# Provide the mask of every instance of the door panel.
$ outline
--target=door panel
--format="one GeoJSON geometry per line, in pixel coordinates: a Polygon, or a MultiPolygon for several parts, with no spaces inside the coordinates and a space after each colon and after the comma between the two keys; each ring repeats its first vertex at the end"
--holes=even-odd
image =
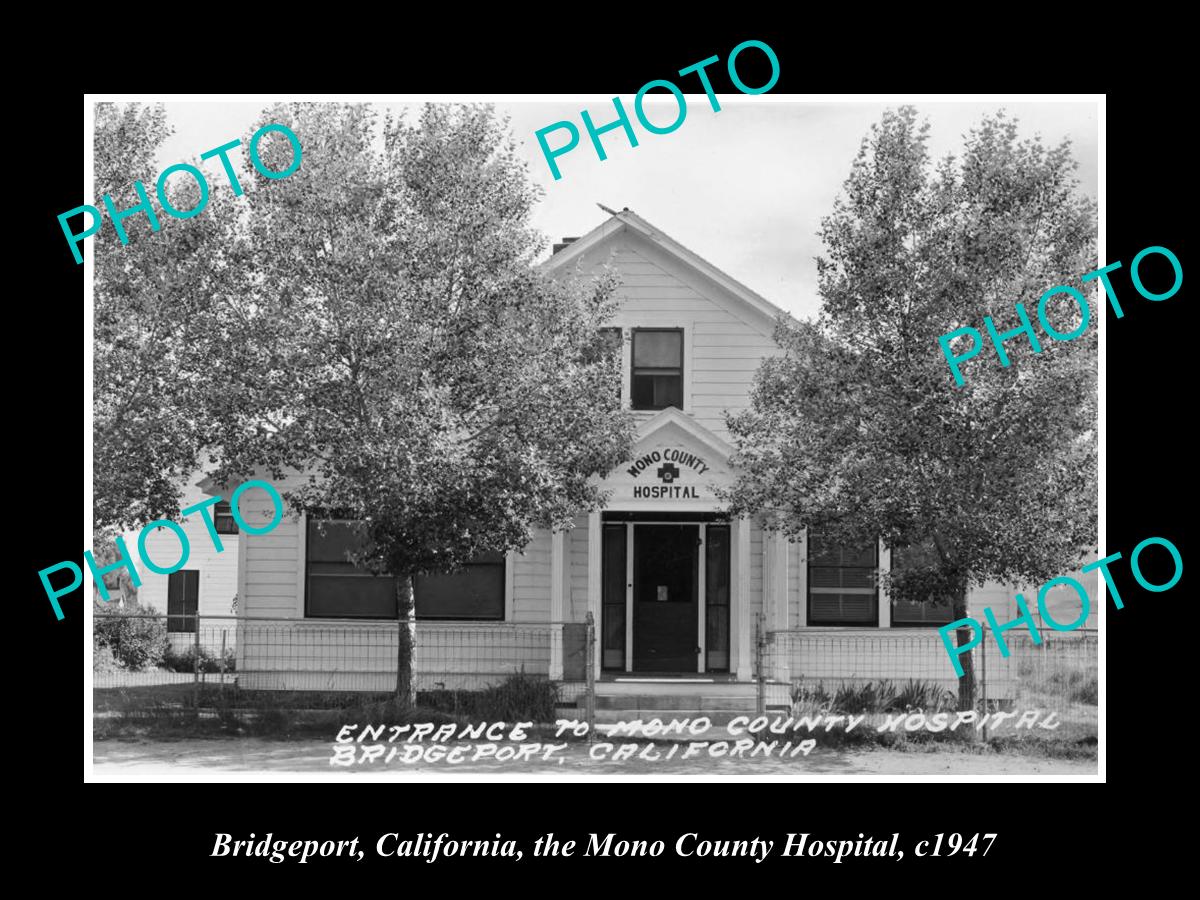
{"type": "Polygon", "coordinates": [[[626,590],[627,580],[626,557],[626,524],[604,524],[603,532],[601,652],[603,669],[623,671],[625,667],[626,633],[626,590]]]}
{"type": "Polygon", "coordinates": [[[169,632],[194,633],[197,629],[197,619],[184,617],[196,616],[198,611],[199,570],[182,569],[169,574],[168,579],[167,627],[169,632]]]}
{"type": "Polygon", "coordinates": [[[633,647],[634,669],[640,671],[695,673],[697,665],[699,527],[693,524],[639,524],[634,526],[634,601],[633,647]]]}

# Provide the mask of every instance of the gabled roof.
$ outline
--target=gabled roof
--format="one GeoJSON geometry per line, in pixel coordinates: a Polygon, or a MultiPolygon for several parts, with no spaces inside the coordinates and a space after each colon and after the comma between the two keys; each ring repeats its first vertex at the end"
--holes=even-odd
{"type": "Polygon", "coordinates": [[[699,423],[692,417],[673,407],[670,407],[661,411],[640,425],[636,434],[635,444],[647,439],[668,426],[675,426],[699,443],[708,447],[714,451],[725,461],[736,449],[729,443],[699,423]]]}
{"type": "Polygon", "coordinates": [[[574,241],[542,263],[541,268],[549,273],[560,269],[579,259],[590,250],[624,230],[629,230],[655,245],[686,266],[696,271],[722,288],[736,300],[771,320],[788,313],[690,250],[627,208],[616,213],[584,236],[574,241]]]}

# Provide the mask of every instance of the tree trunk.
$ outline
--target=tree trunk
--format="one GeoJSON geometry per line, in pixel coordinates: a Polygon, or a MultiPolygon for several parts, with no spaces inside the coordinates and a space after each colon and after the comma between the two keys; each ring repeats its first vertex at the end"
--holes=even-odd
{"type": "MultiPolygon", "coordinates": [[[[964,673],[959,680],[959,698],[958,707],[960,711],[973,710],[975,706],[976,686],[973,657],[968,650],[957,657],[964,673]]],[[[967,592],[965,586],[952,598],[953,620],[968,618],[967,603],[967,592]]],[[[956,629],[957,646],[962,647],[971,641],[973,629],[969,626],[956,629]]]]}
{"type": "Polygon", "coordinates": [[[397,578],[397,612],[398,622],[396,699],[406,706],[416,706],[416,687],[413,675],[413,651],[415,647],[415,616],[413,606],[413,576],[408,575],[397,578]]]}

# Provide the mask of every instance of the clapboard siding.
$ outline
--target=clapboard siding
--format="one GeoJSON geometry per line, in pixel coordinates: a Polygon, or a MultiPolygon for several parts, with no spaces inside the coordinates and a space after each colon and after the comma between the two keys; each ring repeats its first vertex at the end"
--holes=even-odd
{"type": "MultiPolygon", "coordinates": [[[[238,535],[220,535],[223,551],[217,552],[202,516],[194,514],[179,521],[188,541],[189,551],[187,562],[180,568],[199,571],[198,613],[202,616],[229,616],[233,614],[233,601],[238,589],[238,535]]],[[[137,553],[137,531],[124,535],[126,544],[133,555],[141,583],[137,595],[139,605],[163,613],[167,612],[169,576],[150,571],[137,553]]],[[[172,529],[157,528],[147,535],[145,543],[146,553],[153,562],[161,567],[173,566],[181,558],[180,540],[172,529]]],[[[198,488],[189,486],[183,493],[181,507],[186,508],[209,496],[198,488]]],[[[214,630],[218,628],[218,619],[209,623],[214,630]]]]}
{"type": "MultiPolygon", "coordinates": [[[[728,438],[724,415],[746,409],[754,377],[763,358],[779,352],[768,327],[751,324],[740,309],[721,289],[699,277],[692,284],[661,257],[659,250],[633,235],[620,235],[614,238],[612,252],[597,255],[590,265],[581,264],[582,271],[597,273],[605,266],[614,266],[622,282],[617,292],[621,302],[613,323],[627,329],[642,327],[677,327],[685,330],[685,411],[694,415],[698,422],[721,437],[728,438]]],[[[650,416],[639,414],[640,420],[650,416]]]]}
{"type": "Polygon", "coordinates": [[[514,557],[514,578],[513,616],[515,621],[549,621],[550,616],[551,554],[551,540],[549,531],[538,529],[529,544],[514,557]]]}
{"type": "Polygon", "coordinates": [[[751,630],[750,639],[751,655],[754,651],[755,639],[755,630],[758,617],[763,611],[763,530],[758,524],[752,522],[750,530],[749,589],[749,621],[751,630]]]}
{"type": "Polygon", "coordinates": [[[564,613],[570,622],[584,622],[587,610],[588,566],[588,544],[589,534],[587,517],[576,517],[575,526],[567,535],[568,560],[570,567],[570,598],[564,613]]]}

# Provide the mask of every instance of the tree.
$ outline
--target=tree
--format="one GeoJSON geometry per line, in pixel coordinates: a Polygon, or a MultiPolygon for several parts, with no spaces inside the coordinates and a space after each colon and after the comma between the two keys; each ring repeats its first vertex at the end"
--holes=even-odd
{"type": "MultiPolygon", "coordinates": [[[[267,185],[260,174],[248,188],[251,210],[244,233],[229,240],[243,283],[228,299],[237,313],[227,321],[248,354],[222,419],[228,423],[218,481],[226,482],[266,467],[278,480],[293,467],[310,477],[284,494],[290,506],[318,517],[333,513],[363,522],[364,547],[352,561],[397,576],[397,615],[410,626],[401,630],[396,694],[412,697],[411,656],[414,574],[454,571],[482,553],[518,548],[528,543],[536,526],[568,526],[572,516],[602,502],[594,479],[631,455],[632,423],[616,401],[619,370],[598,329],[614,311],[613,283],[607,279],[575,287],[547,278],[531,265],[542,243],[527,221],[537,196],[503,123],[486,107],[426,106],[415,124],[389,118],[381,123],[368,106],[294,105],[270,109],[261,121],[287,123],[303,143],[303,164],[289,179],[267,185]]],[[[290,159],[287,143],[263,141],[267,168],[283,169],[290,159]]]]}
{"type": "MultiPolygon", "coordinates": [[[[139,213],[123,220],[129,243],[122,246],[108,217],[93,239],[95,266],[94,280],[93,505],[95,529],[133,527],[157,519],[178,517],[183,479],[198,468],[201,453],[212,441],[211,396],[221,396],[212,359],[226,354],[214,353],[210,315],[220,300],[224,271],[221,217],[231,214],[232,193],[211,185],[207,209],[193,219],[176,220],[159,209],[154,187],[161,168],[155,156],[170,132],[162,106],[98,104],[95,119],[95,205],[109,193],[117,210],[127,210],[139,202],[133,183],[141,180],[156,209],[160,230],[152,231],[146,214],[139,213]]],[[[174,176],[166,187],[175,209],[190,210],[200,201],[198,185],[186,176],[174,176]]]]}
{"type": "MultiPolygon", "coordinates": [[[[104,584],[111,597],[115,597],[117,608],[136,608],[138,604],[138,588],[133,582],[132,577],[127,567],[121,567],[106,573],[102,576],[104,584]]],[[[94,553],[97,564],[102,569],[117,562],[120,555],[115,540],[117,534],[113,529],[106,532],[94,534],[93,542],[95,549],[94,553]]],[[[96,602],[101,604],[98,587],[93,586],[93,594],[96,602]]]]}
{"type": "MultiPolygon", "coordinates": [[[[1064,283],[1083,289],[1079,276],[1095,268],[1095,206],[1078,193],[1068,144],[1046,149],[1038,138],[1018,139],[1016,124],[1001,113],[985,119],[967,136],[961,162],[947,157],[932,170],[926,148],[928,128],[910,107],[887,113],[863,142],[844,190],[821,229],[826,255],[817,260],[822,307],[817,322],[780,321],[775,337],[785,352],[760,368],[747,412],[730,417],[741,475],[731,495],[734,511],[767,513],[790,536],[809,526],[840,540],[878,534],[890,547],[930,547],[924,560],[893,574],[889,586],[894,598],[919,602],[950,601],[955,620],[966,618],[969,588],[987,581],[1039,583],[1070,570],[1095,543],[1096,479],[1096,328],[1070,343],[1045,340],[1036,356],[1025,337],[1008,341],[1009,368],[981,353],[962,388],[956,388],[937,342],[938,336],[991,314],[1002,332],[1018,325],[1013,303],[1022,300],[1030,310],[1045,290],[1064,283]]],[[[959,705],[973,707],[975,683],[969,655],[963,655],[959,705]]],[[[1047,312],[1058,332],[1069,332],[1081,317],[1064,302],[1047,312]]],[[[970,629],[959,628],[958,645],[968,642],[970,629]]]]}

